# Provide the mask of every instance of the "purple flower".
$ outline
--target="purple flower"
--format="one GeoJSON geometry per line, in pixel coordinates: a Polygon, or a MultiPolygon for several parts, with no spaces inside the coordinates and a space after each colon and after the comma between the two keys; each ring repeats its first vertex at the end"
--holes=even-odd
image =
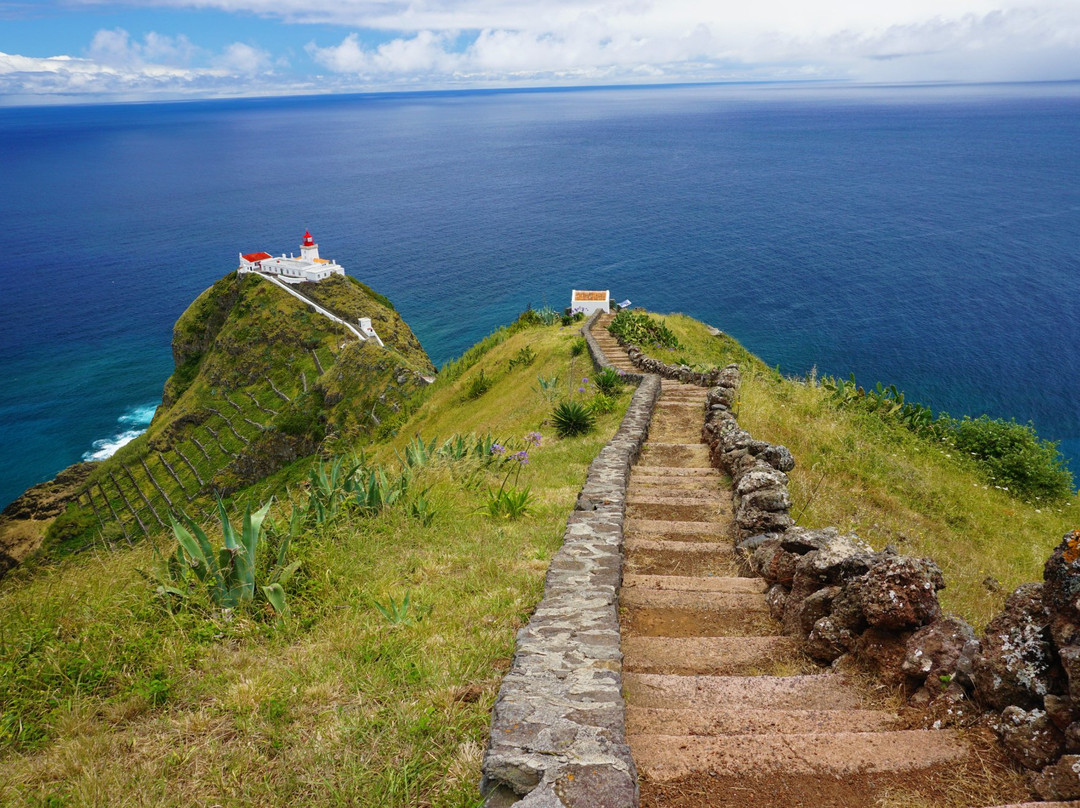
{"type": "Polygon", "coordinates": [[[584,387],[580,387],[577,389],[579,393],[583,393],[585,392],[585,388],[584,387]]]}
{"type": "Polygon", "coordinates": [[[525,450],[521,450],[511,456],[513,460],[517,460],[522,465],[527,463],[529,459],[528,456],[528,452],[525,450]]]}
{"type": "Polygon", "coordinates": [[[497,443],[493,443],[491,447],[491,454],[500,456],[505,454],[506,448],[502,445],[497,443]]]}
{"type": "Polygon", "coordinates": [[[533,431],[526,434],[525,439],[526,442],[538,447],[541,445],[542,437],[541,433],[533,431]]]}
{"type": "Polygon", "coordinates": [[[589,380],[588,377],[583,377],[582,380],[582,384],[588,384],[589,380]]]}

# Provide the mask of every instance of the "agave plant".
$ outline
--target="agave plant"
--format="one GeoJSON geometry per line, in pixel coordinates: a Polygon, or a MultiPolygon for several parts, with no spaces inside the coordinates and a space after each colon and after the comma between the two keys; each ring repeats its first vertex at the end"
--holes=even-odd
{"type": "MultiPolygon", "coordinates": [[[[187,598],[200,586],[204,588],[213,604],[221,609],[234,609],[253,602],[262,595],[278,614],[287,614],[284,586],[301,565],[299,561],[285,564],[293,532],[291,528],[279,547],[275,564],[269,572],[264,583],[257,582],[256,557],[270,503],[265,505],[253,514],[249,507],[245,511],[242,526],[239,532],[232,526],[223,504],[218,502],[218,511],[225,546],[215,551],[204,531],[189,518],[186,526],[171,516],[173,533],[179,543],[174,556],[167,561],[159,558],[157,575],[159,594],[187,598]]],[[[298,518],[294,510],[294,522],[298,518]]]]}
{"type": "Polygon", "coordinates": [[[595,416],[588,406],[576,401],[568,400],[560,403],[553,409],[552,422],[558,436],[562,438],[585,434],[592,430],[595,424],[595,416]]]}
{"type": "Polygon", "coordinates": [[[309,500],[307,512],[319,524],[333,519],[338,513],[345,500],[349,481],[360,467],[360,462],[355,458],[348,459],[347,466],[343,457],[337,457],[328,466],[323,460],[309,471],[309,500]]]}
{"type": "Polygon", "coordinates": [[[353,481],[351,488],[354,498],[354,502],[360,512],[366,515],[374,515],[393,505],[406,493],[409,483],[409,475],[403,474],[395,484],[391,484],[382,468],[372,468],[365,474],[360,476],[353,481]]]}

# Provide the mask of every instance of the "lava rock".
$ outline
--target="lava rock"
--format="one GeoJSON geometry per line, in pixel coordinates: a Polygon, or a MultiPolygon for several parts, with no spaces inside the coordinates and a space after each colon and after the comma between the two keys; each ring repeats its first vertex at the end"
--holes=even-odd
{"type": "Polygon", "coordinates": [[[941,615],[936,592],[944,587],[943,575],[936,564],[928,559],[920,559],[883,553],[879,555],[865,575],[858,579],[859,597],[868,624],[874,628],[900,630],[916,628],[934,621],[941,615]]]}
{"type": "Polygon", "coordinates": [[[909,632],[868,628],[857,640],[855,650],[859,662],[877,673],[885,684],[894,685],[903,683],[905,679],[902,669],[909,632]]]}
{"type": "Polygon", "coordinates": [[[1016,706],[1009,706],[1003,712],[997,728],[1006,753],[1021,766],[1034,770],[1041,770],[1056,760],[1064,752],[1065,742],[1064,735],[1053,723],[1043,710],[1034,710],[1028,711],[1016,706]]]}
{"type": "Polygon", "coordinates": [[[856,647],[858,637],[848,629],[836,623],[830,615],[817,620],[806,639],[805,647],[806,651],[814,660],[826,664],[830,663],[856,647]]]}
{"type": "Polygon", "coordinates": [[[1043,696],[1053,691],[1052,680],[1061,677],[1054,658],[1047,628],[1048,613],[1043,604],[1042,584],[1033,583],[1020,586],[1007,600],[1003,610],[987,627],[980,652],[973,660],[972,675],[976,697],[981,703],[1000,710],[1012,705],[1029,708],[1041,706],[1043,696]]]}
{"type": "Polygon", "coordinates": [[[783,619],[785,605],[788,594],[787,588],[779,584],[773,584],[766,593],[765,598],[767,604],[771,615],[773,619],[778,621],[783,619]]]}
{"type": "Polygon", "coordinates": [[[1080,755],[1068,754],[1059,758],[1057,762],[1046,767],[1038,774],[1034,775],[1031,779],[1032,786],[1041,799],[1048,801],[1064,801],[1080,799],[1080,755]]]}
{"type": "Polygon", "coordinates": [[[907,676],[925,682],[928,687],[940,683],[948,684],[955,674],[958,662],[966,645],[975,640],[974,630],[967,622],[955,617],[947,617],[918,629],[909,639],[906,645],[902,670],[907,676]]]}

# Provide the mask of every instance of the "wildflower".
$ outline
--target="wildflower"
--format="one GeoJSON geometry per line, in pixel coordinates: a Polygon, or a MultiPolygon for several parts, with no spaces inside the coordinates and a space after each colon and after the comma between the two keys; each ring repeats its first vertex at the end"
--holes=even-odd
{"type": "Polygon", "coordinates": [[[585,388],[583,387],[578,387],[577,390],[579,393],[583,393],[585,392],[585,388]]]}
{"type": "Polygon", "coordinates": [[[511,456],[511,458],[518,461],[518,463],[523,465],[527,463],[529,459],[527,450],[521,450],[511,456]]]}
{"type": "Polygon", "coordinates": [[[582,383],[583,385],[588,384],[589,380],[588,377],[583,377],[582,379],[582,383]]]}
{"type": "Polygon", "coordinates": [[[502,445],[497,443],[493,443],[491,447],[491,454],[501,456],[505,454],[506,448],[502,445]]]}
{"type": "Polygon", "coordinates": [[[526,434],[525,439],[526,442],[538,447],[540,446],[542,439],[541,433],[533,431],[526,434]]]}

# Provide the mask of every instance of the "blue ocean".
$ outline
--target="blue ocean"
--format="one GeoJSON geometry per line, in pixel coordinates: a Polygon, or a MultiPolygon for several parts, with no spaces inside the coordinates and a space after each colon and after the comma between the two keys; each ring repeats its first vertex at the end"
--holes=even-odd
{"type": "Polygon", "coordinates": [[[376,95],[0,109],[0,238],[3,242],[0,336],[0,504],[81,458],[102,457],[146,426],[171,367],[172,323],[201,291],[236,266],[238,252],[293,252],[308,227],[325,255],[392,299],[438,365],[531,305],[564,307],[572,287],[602,287],[653,310],[686,312],[723,329],[786,373],[854,374],[862,384],[894,383],[914,399],[954,415],[988,413],[1034,423],[1043,436],[1059,441],[1080,472],[1080,84],[1034,85],[901,87],[744,85],[376,95]]]}

